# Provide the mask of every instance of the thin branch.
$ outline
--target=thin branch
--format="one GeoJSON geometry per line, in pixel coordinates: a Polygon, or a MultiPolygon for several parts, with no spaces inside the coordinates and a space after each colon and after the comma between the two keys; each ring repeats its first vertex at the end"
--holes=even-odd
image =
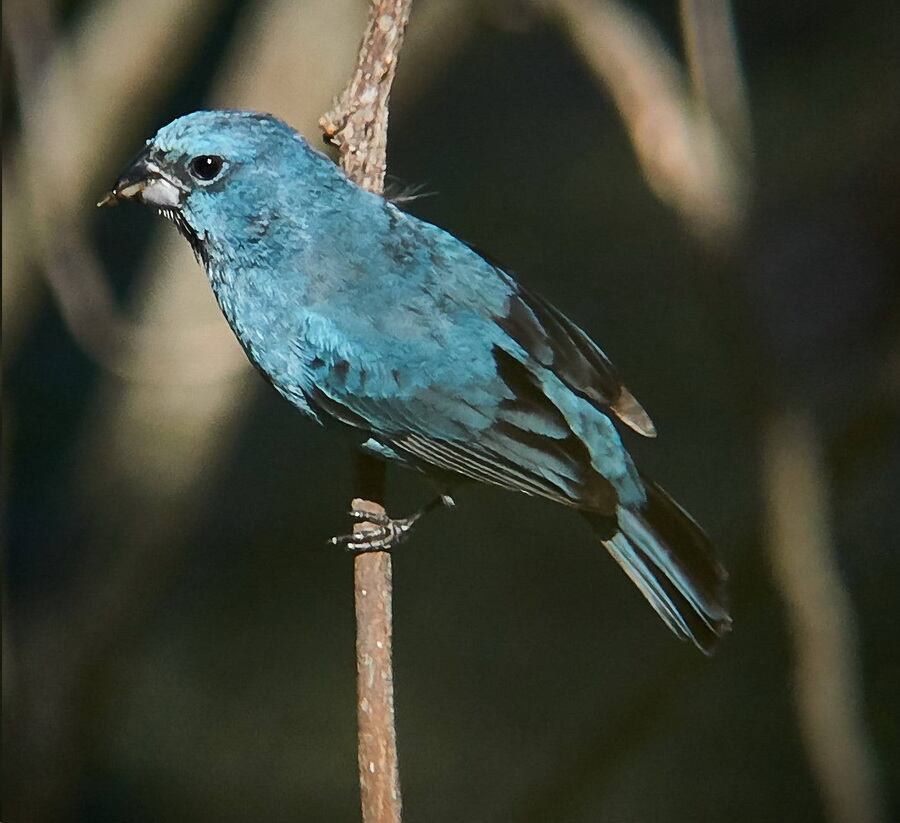
{"type": "Polygon", "coordinates": [[[702,101],[693,93],[681,67],[650,20],[634,7],[615,0],[545,0],[545,7],[555,12],[588,66],[609,93],[621,115],[647,182],[660,199],[676,208],[696,235],[719,244],[730,242],[744,220],[746,188],[743,168],[702,101]]]}
{"type": "MultiPolygon", "coordinates": [[[[402,816],[393,701],[391,556],[388,552],[370,552],[355,557],[355,606],[357,631],[358,760],[363,823],[398,823],[402,816]]],[[[319,120],[325,136],[339,149],[341,166],[351,180],[371,191],[382,194],[384,185],[389,95],[413,0],[372,0],[354,75],[330,112],[319,120]]],[[[374,500],[354,499],[351,508],[384,514],[380,501],[384,499],[384,471],[366,458],[357,465],[361,493],[374,500]]],[[[354,527],[358,532],[372,527],[364,522],[354,527]]]]}
{"type": "Polygon", "coordinates": [[[372,0],[367,26],[362,42],[355,72],[349,84],[335,103],[334,108],[320,119],[320,125],[327,138],[337,146],[341,154],[341,164],[348,177],[364,188],[380,194],[383,190],[386,161],[386,149],[389,97],[396,69],[397,60],[413,0],[372,0]]]}
{"type": "MultiPolygon", "coordinates": [[[[96,189],[117,170],[109,166],[131,140],[143,136],[145,117],[180,74],[195,41],[222,4],[221,0],[205,0],[187,4],[170,0],[154,3],[126,0],[95,4],[78,26],[64,33],[55,21],[53,3],[16,1],[3,4],[4,45],[8,43],[15,81],[12,86],[22,121],[21,134],[5,156],[4,183],[9,169],[14,173],[15,196],[4,195],[4,221],[17,230],[9,234],[4,224],[4,305],[5,357],[22,338],[40,303],[39,279],[29,276],[32,264],[43,272],[75,341],[103,367],[129,380],[137,377],[124,371],[129,350],[142,347],[144,330],[114,303],[106,274],[86,237],[85,220],[96,189]],[[143,80],[148,80],[140,95],[133,93],[143,80]],[[7,256],[7,239],[14,247],[7,256]],[[91,95],[79,93],[89,87],[91,95]]],[[[186,331],[182,349],[191,351],[205,328],[186,331]]],[[[157,335],[158,343],[182,333],[167,329],[157,335]]]]}
{"type": "Polygon", "coordinates": [[[708,111],[736,154],[736,159],[742,163],[748,172],[752,159],[752,127],[747,96],[746,84],[741,67],[733,14],[732,3],[721,0],[681,0],[680,6],[685,55],[696,100],[708,111]]]}
{"type": "Polygon", "coordinates": [[[876,823],[887,819],[870,742],[864,722],[856,618],[852,603],[841,577],[832,538],[827,492],[822,479],[827,473],[817,446],[816,429],[807,413],[783,413],[771,419],[766,432],[764,461],[770,531],[769,548],[774,577],[785,599],[795,655],[794,681],[797,710],[810,761],[822,792],[828,819],[834,823],[876,823]]]}
{"type": "MultiPolygon", "coordinates": [[[[372,552],[357,556],[355,563],[355,597],[357,676],[358,763],[363,823],[399,823],[401,816],[401,800],[393,699],[392,642],[392,565],[390,552],[372,552]]],[[[351,507],[376,514],[385,511],[380,504],[355,498],[351,507]]],[[[355,529],[364,529],[366,524],[356,524],[355,529]]]]}

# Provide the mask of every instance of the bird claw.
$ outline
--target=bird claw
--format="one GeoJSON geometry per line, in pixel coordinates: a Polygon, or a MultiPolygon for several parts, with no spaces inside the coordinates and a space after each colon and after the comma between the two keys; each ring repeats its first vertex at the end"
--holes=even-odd
{"type": "Polygon", "coordinates": [[[417,518],[393,519],[385,515],[374,515],[370,512],[353,510],[349,513],[352,518],[364,522],[368,527],[359,530],[352,534],[334,537],[330,541],[332,545],[342,545],[345,550],[355,553],[360,553],[376,551],[389,551],[406,539],[417,518]]]}
{"type": "Polygon", "coordinates": [[[361,504],[354,500],[348,515],[358,523],[353,534],[334,537],[328,542],[332,545],[342,545],[348,552],[359,553],[378,551],[389,551],[406,540],[415,523],[431,510],[438,507],[453,508],[456,504],[449,494],[441,494],[415,513],[406,518],[391,519],[384,511],[370,511],[363,508],[356,508],[361,504]]]}
{"type": "Polygon", "coordinates": [[[385,513],[368,511],[360,509],[351,509],[348,513],[351,519],[361,522],[373,523],[379,526],[386,526],[391,522],[391,518],[385,513]]]}

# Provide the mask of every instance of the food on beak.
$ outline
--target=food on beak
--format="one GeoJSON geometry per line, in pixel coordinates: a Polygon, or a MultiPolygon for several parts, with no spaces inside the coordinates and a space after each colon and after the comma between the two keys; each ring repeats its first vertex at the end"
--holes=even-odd
{"type": "Polygon", "coordinates": [[[101,198],[97,205],[99,207],[115,205],[122,200],[135,200],[161,208],[174,208],[180,205],[183,187],[163,173],[157,164],[149,158],[149,149],[145,148],[132,162],[121,176],[113,188],[101,198]]]}

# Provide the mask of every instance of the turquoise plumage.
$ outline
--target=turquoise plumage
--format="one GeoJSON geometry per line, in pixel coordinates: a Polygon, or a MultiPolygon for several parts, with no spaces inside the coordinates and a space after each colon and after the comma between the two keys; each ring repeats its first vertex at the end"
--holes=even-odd
{"type": "Polygon", "coordinates": [[[622,384],[605,354],[567,317],[452,235],[402,212],[391,203],[352,184],[328,158],[314,150],[287,125],[268,115],[210,110],[181,117],[157,132],[109,197],[138,199],[156,206],[179,227],[203,263],[219,305],[250,359],[282,395],[317,422],[344,430],[367,452],[431,475],[447,486],[462,477],[548,498],[580,511],[593,525],[597,535],[673,631],[707,651],[731,624],[724,598],[724,575],[699,527],[661,489],[640,475],[623,443],[617,423],[648,436],[656,435],[648,415],[622,384]]]}

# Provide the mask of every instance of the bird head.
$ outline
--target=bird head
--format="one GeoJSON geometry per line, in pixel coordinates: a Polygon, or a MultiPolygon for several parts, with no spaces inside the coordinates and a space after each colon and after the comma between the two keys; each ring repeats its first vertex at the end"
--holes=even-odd
{"type": "Polygon", "coordinates": [[[282,213],[296,213],[298,182],[333,177],[337,171],[328,159],[311,149],[297,133],[283,122],[269,115],[248,112],[219,110],[195,112],[172,121],[151,138],[123,172],[114,186],[99,202],[98,206],[112,205],[127,199],[156,207],[161,214],[174,222],[199,257],[205,259],[209,243],[227,239],[234,242],[250,238],[282,213]]]}

